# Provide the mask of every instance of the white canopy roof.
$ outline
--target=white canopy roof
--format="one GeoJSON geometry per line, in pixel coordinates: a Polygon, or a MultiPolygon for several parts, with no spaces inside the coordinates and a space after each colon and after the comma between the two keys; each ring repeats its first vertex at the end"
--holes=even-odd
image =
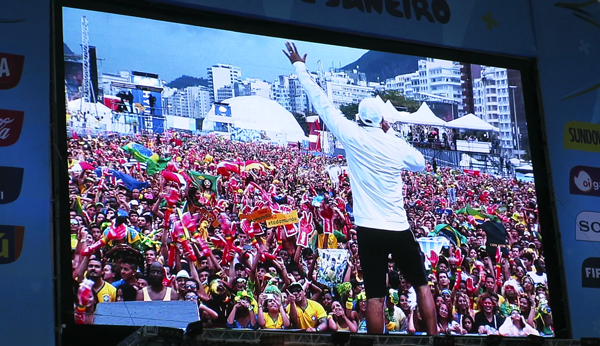
{"type": "Polygon", "coordinates": [[[405,123],[421,125],[433,126],[444,127],[447,123],[441,119],[436,116],[427,105],[424,101],[419,109],[414,113],[400,119],[400,121],[405,123]]]}
{"type": "Polygon", "coordinates": [[[498,133],[499,129],[493,126],[471,113],[459,118],[446,123],[446,127],[453,128],[465,129],[487,131],[494,131],[498,133]]]}
{"type": "Polygon", "coordinates": [[[398,122],[402,122],[405,117],[409,115],[409,113],[407,112],[401,112],[397,111],[393,104],[392,104],[389,99],[385,104],[385,110],[384,119],[391,123],[398,122]]]}
{"type": "Polygon", "coordinates": [[[222,103],[229,105],[231,110],[231,117],[227,117],[215,115],[215,105],[212,106],[203,122],[203,129],[210,131],[214,129],[217,122],[231,123],[233,127],[244,129],[260,131],[265,131],[268,136],[273,138],[285,135],[287,142],[294,142],[308,140],[301,127],[296,120],[293,115],[277,102],[260,96],[241,96],[232,98],[222,101],[222,103]]]}
{"type": "Polygon", "coordinates": [[[111,117],[111,109],[99,102],[95,103],[90,102],[86,102],[81,98],[72,101],[68,102],[68,110],[72,113],[76,113],[80,111],[84,113],[88,112],[94,115],[98,114],[101,116],[111,117]]]}

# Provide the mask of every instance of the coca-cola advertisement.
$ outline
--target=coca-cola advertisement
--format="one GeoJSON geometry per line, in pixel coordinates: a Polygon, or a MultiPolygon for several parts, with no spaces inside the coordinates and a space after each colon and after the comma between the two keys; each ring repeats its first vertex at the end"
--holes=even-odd
{"type": "Polygon", "coordinates": [[[16,143],[20,136],[23,123],[24,116],[24,112],[20,111],[6,110],[0,110],[0,147],[5,147],[10,146],[16,143]]]}

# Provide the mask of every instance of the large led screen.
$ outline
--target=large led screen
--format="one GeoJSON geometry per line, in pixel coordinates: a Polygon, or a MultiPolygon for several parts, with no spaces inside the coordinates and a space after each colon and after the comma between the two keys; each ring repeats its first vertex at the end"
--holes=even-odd
{"type": "Polygon", "coordinates": [[[146,324],[183,326],[201,320],[205,328],[264,329],[316,332],[346,331],[356,333],[553,336],[547,279],[520,72],[505,68],[300,41],[291,40],[77,9],[63,9],[67,138],[74,319],[79,324],[146,324]]]}

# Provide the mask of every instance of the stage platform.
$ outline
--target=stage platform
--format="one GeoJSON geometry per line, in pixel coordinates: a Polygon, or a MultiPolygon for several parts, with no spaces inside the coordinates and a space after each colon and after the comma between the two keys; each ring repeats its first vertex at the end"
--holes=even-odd
{"type": "MultiPolygon", "coordinates": [[[[283,346],[326,345],[341,345],[346,344],[352,346],[390,346],[394,345],[419,346],[434,345],[434,338],[427,336],[397,335],[383,335],[379,336],[373,335],[341,333],[334,335],[330,333],[304,333],[285,331],[266,331],[234,330],[214,329],[206,330],[195,336],[184,335],[184,330],[171,328],[146,326],[141,328],[122,342],[118,346],[190,345],[207,346],[239,345],[283,346]]],[[[482,345],[499,346],[503,345],[510,346],[581,346],[580,340],[570,340],[538,337],[534,339],[520,338],[499,338],[472,336],[455,336],[439,342],[439,346],[477,346],[482,345]]],[[[435,338],[446,339],[442,335],[435,338]]]]}

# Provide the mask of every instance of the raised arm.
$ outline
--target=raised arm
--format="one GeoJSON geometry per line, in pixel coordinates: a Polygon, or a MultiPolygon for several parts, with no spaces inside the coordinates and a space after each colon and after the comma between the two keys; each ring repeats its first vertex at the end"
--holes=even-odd
{"type": "Polygon", "coordinates": [[[312,78],[308,72],[305,65],[307,54],[301,57],[294,43],[286,43],[286,49],[284,53],[296,69],[296,73],[311,103],[314,107],[316,111],[332,133],[343,143],[355,133],[359,130],[358,125],[347,119],[328,98],[324,91],[321,88],[312,78]]]}

